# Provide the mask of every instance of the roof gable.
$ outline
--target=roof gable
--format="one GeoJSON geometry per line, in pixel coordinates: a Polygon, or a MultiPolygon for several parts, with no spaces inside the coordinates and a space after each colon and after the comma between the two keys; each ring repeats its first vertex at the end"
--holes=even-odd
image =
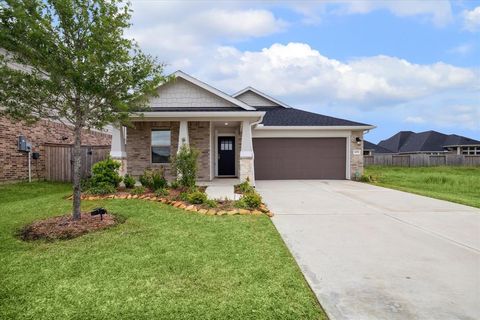
{"type": "Polygon", "coordinates": [[[160,111],[164,108],[176,109],[187,108],[203,108],[207,107],[222,108],[230,108],[235,107],[244,110],[249,110],[254,111],[254,108],[203,82],[188,75],[181,71],[173,73],[174,79],[158,87],[159,96],[150,98],[150,105],[152,109],[160,111]]]}
{"type": "Polygon", "coordinates": [[[256,107],[281,107],[290,108],[290,106],[252,87],[248,87],[232,95],[235,98],[242,101],[251,106],[256,107]]]}

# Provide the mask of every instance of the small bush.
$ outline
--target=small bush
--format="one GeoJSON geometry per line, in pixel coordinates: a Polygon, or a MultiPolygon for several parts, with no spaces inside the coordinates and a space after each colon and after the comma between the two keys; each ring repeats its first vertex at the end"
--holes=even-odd
{"type": "Polygon", "coordinates": [[[123,179],[123,181],[125,185],[126,188],[130,189],[134,187],[136,182],[135,178],[128,174],[126,174],[123,179]]]}
{"type": "Polygon", "coordinates": [[[236,186],[238,191],[243,194],[247,193],[254,192],[254,188],[250,185],[248,177],[245,181],[237,185],[236,186]]]}
{"type": "Polygon", "coordinates": [[[93,165],[92,170],[92,176],[90,180],[91,185],[89,186],[92,188],[99,187],[105,183],[109,184],[115,188],[117,188],[122,179],[119,174],[118,171],[121,165],[120,162],[113,160],[110,157],[102,161],[100,161],[93,165]]]}
{"type": "Polygon", "coordinates": [[[174,156],[171,157],[172,170],[173,174],[177,175],[180,186],[185,187],[191,187],[195,186],[197,171],[197,160],[199,155],[199,151],[189,147],[187,144],[183,144],[180,148],[179,152],[174,156]]]}
{"type": "Polygon", "coordinates": [[[146,188],[142,186],[138,186],[136,187],[135,187],[129,192],[133,195],[141,195],[145,193],[146,192],[146,188]]]}
{"type": "Polygon", "coordinates": [[[152,190],[156,190],[162,188],[166,188],[168,185],[168,183],[164,176],[164,172],[163,168],[158,168],[160,169],[152,170],[145,170],[143,174],[141,175],[139,180],[143,186],[148,188],[152,190]]]}
{"type": "Polygon", "coordinates": [[[184,201],[188,201],[189,197],[189,194],[187,192],[183,192],[179,194],[178,199],[184,201]]]}
{"type": "Polygon", "coordinates": [[[254,192],[249,192],[251,193],[244,194],[235,204],[236,207],[248,209],[255,209],[259,208],[262,202],[262,198],[261,197],[258,193],[254,192]]]}
{"type": "Polygon", "coordinates": [[[207,200],[207,196],[205,193],[198,191],[196,191],[189,194],[188,193],[188,197],[187,201],[190,203],[195,204],[202,204],[206,202],[207,200]]]}
{"type": "Polygon", "coordinates": [[[179,183],[176,179],[174,182],[173,180],[170,184],[170,188],[174,189],[178,189],[180,186],[179,187],[179,183]]]}
{"type": "Polygon", "coordinates": [[[204,203],[205,204],[209,207],[212,208],[216,208],[218,205],[216,201],[211,199],[207,199],[204,203]]]}
{"type": "Polygon", "coordinates": [[[155,196],[160,197],[165,197],[169,195],[169,191],[165,188],[162,188],[155,190],[155,196]]]}
{"type": "Polygon", "coordinates": [[[90,186],[86,192],[86,193],[94,195],[102,195],[111,194],[116,192],[116,188],[110,184],[106,182],[100,182],[93,186],[90,186]]]}
{"type": "Polygon", "coordinates": [[[370,183],[368,182],[373,182],[373,180],[371,176],[363,174],[364,175],[361,175],[358,179],[358,181],[363,182],[370,183]]]}

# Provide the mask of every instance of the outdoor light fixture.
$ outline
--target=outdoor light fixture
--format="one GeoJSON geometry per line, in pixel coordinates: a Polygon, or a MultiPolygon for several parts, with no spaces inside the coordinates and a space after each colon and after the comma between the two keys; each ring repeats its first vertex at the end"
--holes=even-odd
{"type": "Polygon", "coordinates": [[[355,140],[357,143],[357,145],[360,145],[362,140],[361,141],[360,137],[356,137],[355,140]]]}
{"type": "Polygon", "coordinates": [[[228,126],[228,122],[225,122],[225,125],[228,126]]]}

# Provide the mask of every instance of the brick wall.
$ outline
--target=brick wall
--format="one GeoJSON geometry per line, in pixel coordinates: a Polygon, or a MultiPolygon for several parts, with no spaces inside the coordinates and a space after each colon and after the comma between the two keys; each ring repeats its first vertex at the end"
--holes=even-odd
{"type": "Polygon", "coordinates": [[[362,175],[364,170],[363,145],[363,131],[352,131],[351,139],[350,144],[351,142],[350,150],[350,159],[351,179],[355,179],[356,175],[362,175]],[[358,137],[362,140],[359,146],[355,139],[357,137],[358,137]],[[360,154],[354,156],[354,150],[360,150],[360,154]]]}
{"type": "MultiPolygon", "coordinates": [[[[173,180],[174,176],[171,171],[170,164],[161,164],[151,163],[151,129],[167,129],[171,130],[171,155],[176,154],[178,147],[179,122],[164,122],[135,122],[135,128],[127,128],[127,141],[126,145],[127,159],[127,172],[132,175],[138,178],[146,169],[164,168],[167,179],[173,180]]],[[[198,170],[198,180],[209,180],[210,172],[210,126],[209,122],[189,122],[188,127],[190,145],[200,151],[198,170]]]]}
{"type": "MultiPolygon", "coordinates": [[[[40,152],[40,159],[36,160],[32,160],[32,177],[36,179],[37,177],[43,179],[45,176],[45,151],[44,143],[61,144],[73,144],[73,135],[70,129],[61,124],[45,120],[42,120],[32,125],[27,125],[22,122],[13,122],[4,117],[0,117],[0,182],[15,181],[19,181],[28,179],[28,158],[26,153],[17,151],[18,136],[23,135],[32,145],[32,152],[40,152]],[[63,141],[62,137],[67,137],[63,141]]],[[[111,141],[111,135],[94,131],[83,130],[82,145],[110,145],[111,141]]]]}

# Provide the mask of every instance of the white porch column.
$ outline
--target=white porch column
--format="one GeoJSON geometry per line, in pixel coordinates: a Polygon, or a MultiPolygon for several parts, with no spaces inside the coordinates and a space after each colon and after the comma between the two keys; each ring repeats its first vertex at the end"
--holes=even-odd
{"type": "Polygon", "coordinates": [[[119,127],[113,127],[112,132],[112,138],[110,155],[112,159],[119,161],[121,165],[119,172],[122,177],[127,173],[127,157],[125,139],[125,132],[123,126],[119,127]]]}
{"type": "Polygon", "coordinates": [[[180,121],[179,133],[178,142],[178,148],[177,152],[179,152],[182,145],[184,144],[189,145],[188,125],[188,121],[180,121]]]}
{"type": "Polygon", "coordinates": [[[252,134],[251,125],[249,121],[242,121],[242,137],[240,155],[240,160],[239,177],[242,182],[248,178],[253,186],[255,185],[254,174],[254,156],[252,138],[252,134]]]}

